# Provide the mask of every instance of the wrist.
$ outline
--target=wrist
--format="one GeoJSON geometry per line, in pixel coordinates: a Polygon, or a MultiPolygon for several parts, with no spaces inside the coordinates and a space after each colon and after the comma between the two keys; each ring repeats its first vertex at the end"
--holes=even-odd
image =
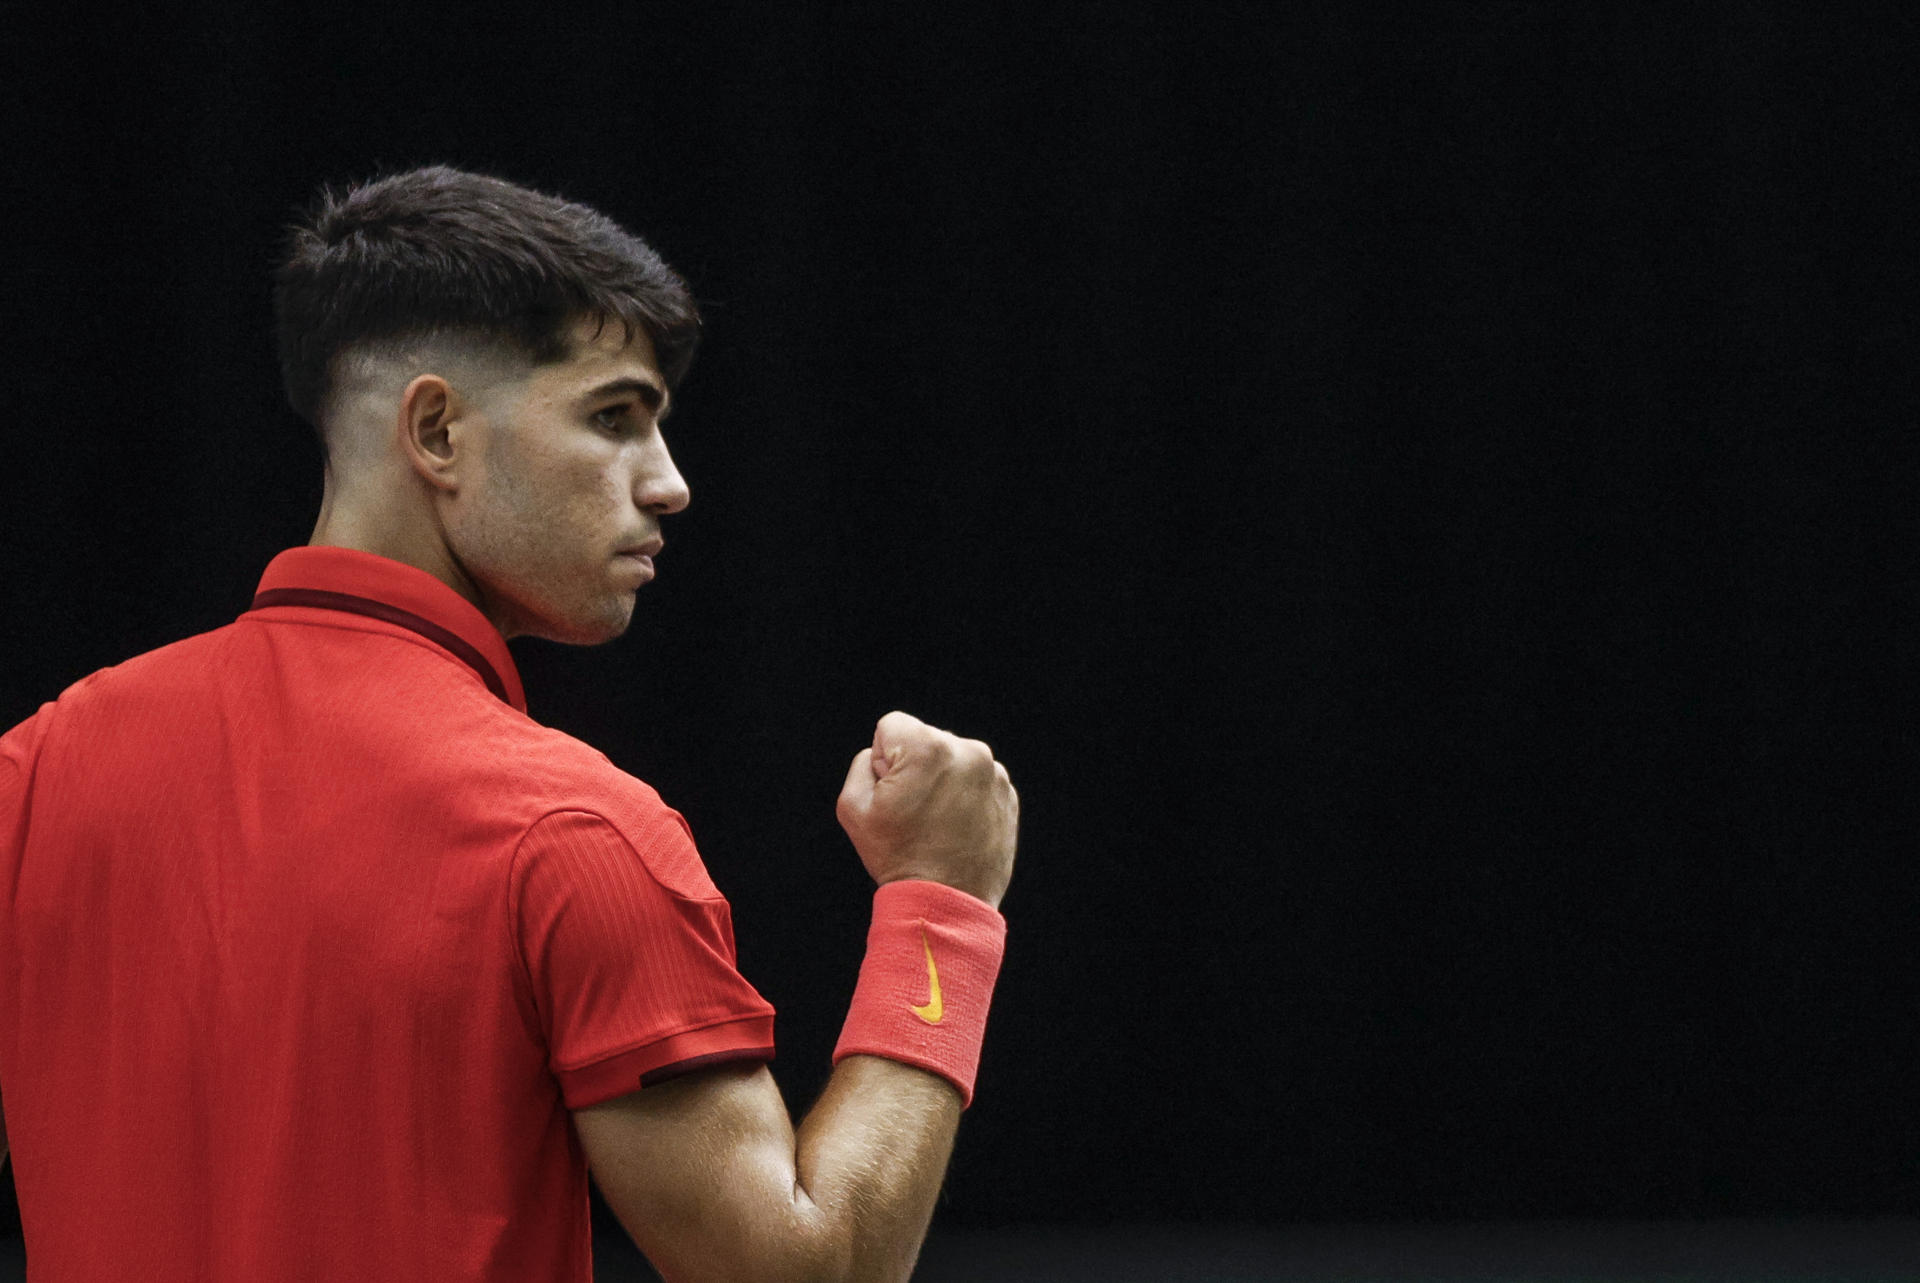
{"type": "Polygon", "coordinates": [[[967,891],[931,880],[907,878],[881,884],[876,890],[866,952],[855,994],[833,1058],[836,1063],[850,1054],[876,1055],[913,1065],[947,1079],[960,1093],[963,1104],[971,1102],[989,1003],[1004,951],[1006,921],[988,902],[967,891]]]}
{"type": "Polygon", "coordinates": [[[906,873],[880,881],[876,885],[876,898],[882,889],[889,887],[937,887],[945,891],[954,892],[978,903],[997,913],[1002,896],[991,894],[983,888],[960,884],[940,878],[917,873],[906,873]]]}

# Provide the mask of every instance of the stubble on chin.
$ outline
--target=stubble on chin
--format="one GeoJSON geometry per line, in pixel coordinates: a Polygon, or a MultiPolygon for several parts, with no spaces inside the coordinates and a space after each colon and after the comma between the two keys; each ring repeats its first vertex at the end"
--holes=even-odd
{"type": "Polygon", "coordinates": [[[619,638],[630,628],[636,605],[636,594],[602,588],[564,602],[549,602],[533,612],[537,617],[527,633],[565,644],[584,646],[601,645],[619,638]]]}
{"type": "Polygon", "coordinates": [[[594,631],[593,635],[579,643],[585,645],[598,645],[613,641],[624,635],[630,628],[636,605],[634,594],[622,593],[616,595],[609,603],[599,622],[601,626],[594,631]]]}
{"type": "Polygon", "coordinates": [[[528,636],[570,645],[591,646],[613,641],[629,630],[636,605],[635,594],[604,585],[587,585],[570,592],[555,567],[544,574],[533,568],[519,567],[519,574],[497,564],[481,563],[469,567],[481,596],[481,609],[506,638],[528,636]]]}

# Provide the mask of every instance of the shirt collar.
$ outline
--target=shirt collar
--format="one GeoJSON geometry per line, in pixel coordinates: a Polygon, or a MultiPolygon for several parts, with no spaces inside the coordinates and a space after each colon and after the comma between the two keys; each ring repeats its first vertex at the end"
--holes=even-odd
{"type": "Polygon", "coordinates": [[[273,558],[262,576],[253,609],[293,606],[329,609],[375,617],[409,629],[429,639],[471,667],[495,694],[524,714],[526,707],[523,686],[506,642],[479,609],[430,573],[408,564],[360,550],[328,546],[306,546],[287,549],[273,558]]]}

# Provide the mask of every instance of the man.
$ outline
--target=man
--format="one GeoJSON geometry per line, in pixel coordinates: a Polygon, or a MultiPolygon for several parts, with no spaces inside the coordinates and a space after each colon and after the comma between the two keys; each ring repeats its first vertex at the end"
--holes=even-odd
{"type": "Polygon", "coordinates": [[[913,1266],[972,1079],[1005,927],[996,909],[1012,871],[1018,798],[988,749],[892,712],[851,765],[837,813],[877,886],[866,959],[826,1092],[795,1130],[768,1073],[773,1011],[735,970],[730,918],[677,814],[587,746],[529,720],[506,639],[523,634],[592,645],[622,634],[663,545],[661,523],[690,499],[659,430],[699,328],[685,285],[642,243],[593,211],[489,178],[432,167],[327,197],[294,236],[275,291],[288,398],[320,430],[328,465],[313,541],[273,559],[251,608],[232,624],[90,675],[0,741],[0,1089],[34,1279],[590,1279],[587,1170],[641,1248],[671,1280],[905,1279],[913,1266]]]}

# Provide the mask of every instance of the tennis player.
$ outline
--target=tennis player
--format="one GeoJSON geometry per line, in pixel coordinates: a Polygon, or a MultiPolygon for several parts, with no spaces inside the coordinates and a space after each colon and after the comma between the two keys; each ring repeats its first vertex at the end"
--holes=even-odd
{"type": "Polygon", "coordinates": [[[700,327],[687,287],[645,244],[592,210],[494,179],[436,166],[324,196],[294,233],[275,290],[287,395],[326,446],[324,498],[311,543],[275,556],[237,621],[87,676],[0,739],[0,1149],[11,1140],[30,1275],[38,1283],[96,1280],[590,1280],[589,1170],[639,1246],[669,1280],[895,1280],[910,1274],[973,1081],[1006,926],[997,909],[1011,874],[1019,803],[988,747],[890,712],[850,764],[837,815],[877,885],[864,961],[824,1095],[795,1127],[769,1074],[774,1012],[737,969],[730,916],[678,814],[597,751],[530,718],[507,639],[523,635],[593,645],[621,635],[663,549],[662,523],[690,500],[660,431],[700,327]]]}

